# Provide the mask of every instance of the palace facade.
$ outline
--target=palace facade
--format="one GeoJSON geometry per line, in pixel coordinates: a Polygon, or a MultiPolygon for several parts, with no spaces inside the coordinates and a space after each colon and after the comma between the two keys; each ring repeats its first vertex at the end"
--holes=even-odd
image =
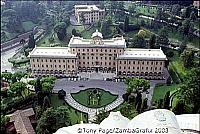
{"type": "Polygon", "coordinates": [[[32,73],[34,76],[43,75],[60,75],[64,76],[71,75],[75,75],[80,72],[95,72],[110,73],[114,73],[119,76],[127,76],[125,75],[132,76],[141,77],[149,79],[163,79],[163,72],[166,60],[167,60],[166,56],[161,49],[146,49],[126,48],[126,43],[124,37],[118,37],[110,39],[104,39],[101,33],[97,31],[92,34],[91,39],[84,39],[80,37],[72,37],[69,42],[68,47],[37,47],[33,49],[29,56],[30,58],[32,73]]]}
{"type": "Polygon", "coordinates": [[[95,5],[75,5],[75,16],[77,20],[78,23],[81,23],[81,20],[83,16],[85,21],[84,23],[89,24],[98,22],[98,21],[103,19],[105,14],[105,10],[100,9],[95,5]]]}

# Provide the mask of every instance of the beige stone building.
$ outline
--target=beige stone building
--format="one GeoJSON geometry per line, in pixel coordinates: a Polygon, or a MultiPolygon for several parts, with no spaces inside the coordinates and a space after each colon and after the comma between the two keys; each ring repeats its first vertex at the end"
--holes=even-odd
{"type": "Polygon", "coordinates": [[[166,56],[161,49],[146,49],[126,48],[126,43],[124,37],[118,37],[110,39],[104,39],[101,33],[97,31],[92,34],[91,39],[84,39],[80,37],[72,37],[69,42],[68,47],[38,47],[34,48],[30,54],[31,68],[34,75],[75,75],[80,72],[95,72],[110,73],[114,73],[119,76],[123,76],[127,75],[130,76],[141,77],[149,79],[163,79],[163,72],[166,60],[167,60],[166,56]]]}
{"type": "Polygon", "coordinates": [[[98,21],[103,19],[105,14],[105,10],[104,9],[100,9],[95,5],[75,5],[75,16],[77,20],[78,23],[81,23],[81,20],[83,16],[86,24],[90,24],[93,23],[98,22],[98,21]]]}

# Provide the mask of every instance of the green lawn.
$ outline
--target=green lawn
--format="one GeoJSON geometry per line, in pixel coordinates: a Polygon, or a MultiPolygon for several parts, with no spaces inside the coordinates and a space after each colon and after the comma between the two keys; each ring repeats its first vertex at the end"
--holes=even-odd
{"type": "Polygon", "coordinates": [[[157,10],[154,6],[153,8],[151,7],[148,13],[148,7],[147,6],[143,7],[141,6],[137,6],[136,11],[136,12],[141,13],[145,15],[152,16],[153,18],[156,14],[157,10]]]}
{"type": "Polygon", "coordinates": [[[26,22],[22,22],[22,25],[25,31],[29,31],[33,29],[36,25],[37,24],[35,24],[31,21],[24,21],[26,22]]]}
{"type": "Polygon", "coordinates": [[[100,28],[95,25],[93,27],[87,31],[86,30],[82,33],[82,37],[86,39],[91,39],[92,33],[94,33],[96,30],[97,28],[100,32],[100,28]]]}
{"type": "Polygon", "coordinates": [[[54,108],[56,108],[60,106],[66,106],[68,108],[69,112],[69,116],[71,120],[71,124],[73,125],[74,124],[80,123],[80,122],[82,118],[84,122],[87,122],[87,114],[79,111],[75,109],[70,106],[63,100],[59,99],[57,94],[52,94],[51,99],[51,103],[54,108]]]}
{"type": "MultiPolygon", "coordinates": [[[[100,103],[98,106],[97,104],[93,105],[92,104],[90,105],[88,104],[89,98],[89,92],[93,90],[94,89],[87,89],[85,90],[81,90],[80,92],[76,93],[72,93],[72,97],[78,102],[83,105],[89,107],[103,107],[111,103],[115,100],[116,100],[118,96],[116,95],[114,95],[109,92],[102,89],[99,89],[97,90],[101,92],[100,103]]],[[[94,99],[92,98],[90,102],[93,103],[93,99],[95,102],[95,99],[97,103],[97,99],[95,96],[94,99]]]]}
{"type": "Polygon", "coordinates": [[[153,104],[156,104],[154,103],[160,99],[163,99],[167,91],[170,91],[171,93],[175,91],[173,90],[175,90],[180,86],[177,84],[172,84],[169,86],[168,86],[165,84],[157,84],[155,87],[153,96],[152,100],[153,104]]]}
{"type": "Polygon", "coordinates": [[[84,30],[84,26],[82,25],[78,26],[74,26],[70,25],[69,27],[68,25],[67,32],[70,33],[71,33],[73,29],[76,29],[77,32],[82,32],[84,30]]]}

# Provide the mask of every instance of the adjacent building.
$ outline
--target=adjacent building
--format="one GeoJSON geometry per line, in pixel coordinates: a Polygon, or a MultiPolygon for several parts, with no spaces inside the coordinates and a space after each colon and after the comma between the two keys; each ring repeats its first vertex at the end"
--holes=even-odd
{"type": "Polygon", "coordinates": [[[105,10],[104,9],[100,9],[95,5],[75,5],[75,16],[77,20],[78,23],[83,23],[81,22],[88,24],[94,23],[98,22],[98,21],[103,19],[105,14],[105,10]]]}
{"type": "Polygon", "coordinates": [[[86,39],[79,37],[72,37],[69,42],[68,47],[38,47],[34,48],[30,54],[30,59],[32,72],[34,76],[43,75],[75,75],[80,72],[95,72],[110,73],[114,73],[119,76],[131,76],[140,77],[148,79],[163,79],[163,72],[166,60],[167,60],[166,56],[161,49],[146,49],[126,48],[126,43],[124,37],[117,37],[109,39],[104,39],[102,34],[97,30],[92,34],[91,39],[86,39]]]}

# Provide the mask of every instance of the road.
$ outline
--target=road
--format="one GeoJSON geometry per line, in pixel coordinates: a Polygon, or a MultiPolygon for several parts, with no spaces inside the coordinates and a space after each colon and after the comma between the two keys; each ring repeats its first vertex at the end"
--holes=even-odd
{"type": "Polygon", "coordinates": [[[8,59],[12,57],[16,52],[16,50],[20,48],[20,46],[15,48],[14,48],[5,52],[1,52],[1,72],[5,71],[6,70],[10,72],[15,72],[15,69],[12,69],[12,65],[9,61],[8,63],[8,59]]]}

